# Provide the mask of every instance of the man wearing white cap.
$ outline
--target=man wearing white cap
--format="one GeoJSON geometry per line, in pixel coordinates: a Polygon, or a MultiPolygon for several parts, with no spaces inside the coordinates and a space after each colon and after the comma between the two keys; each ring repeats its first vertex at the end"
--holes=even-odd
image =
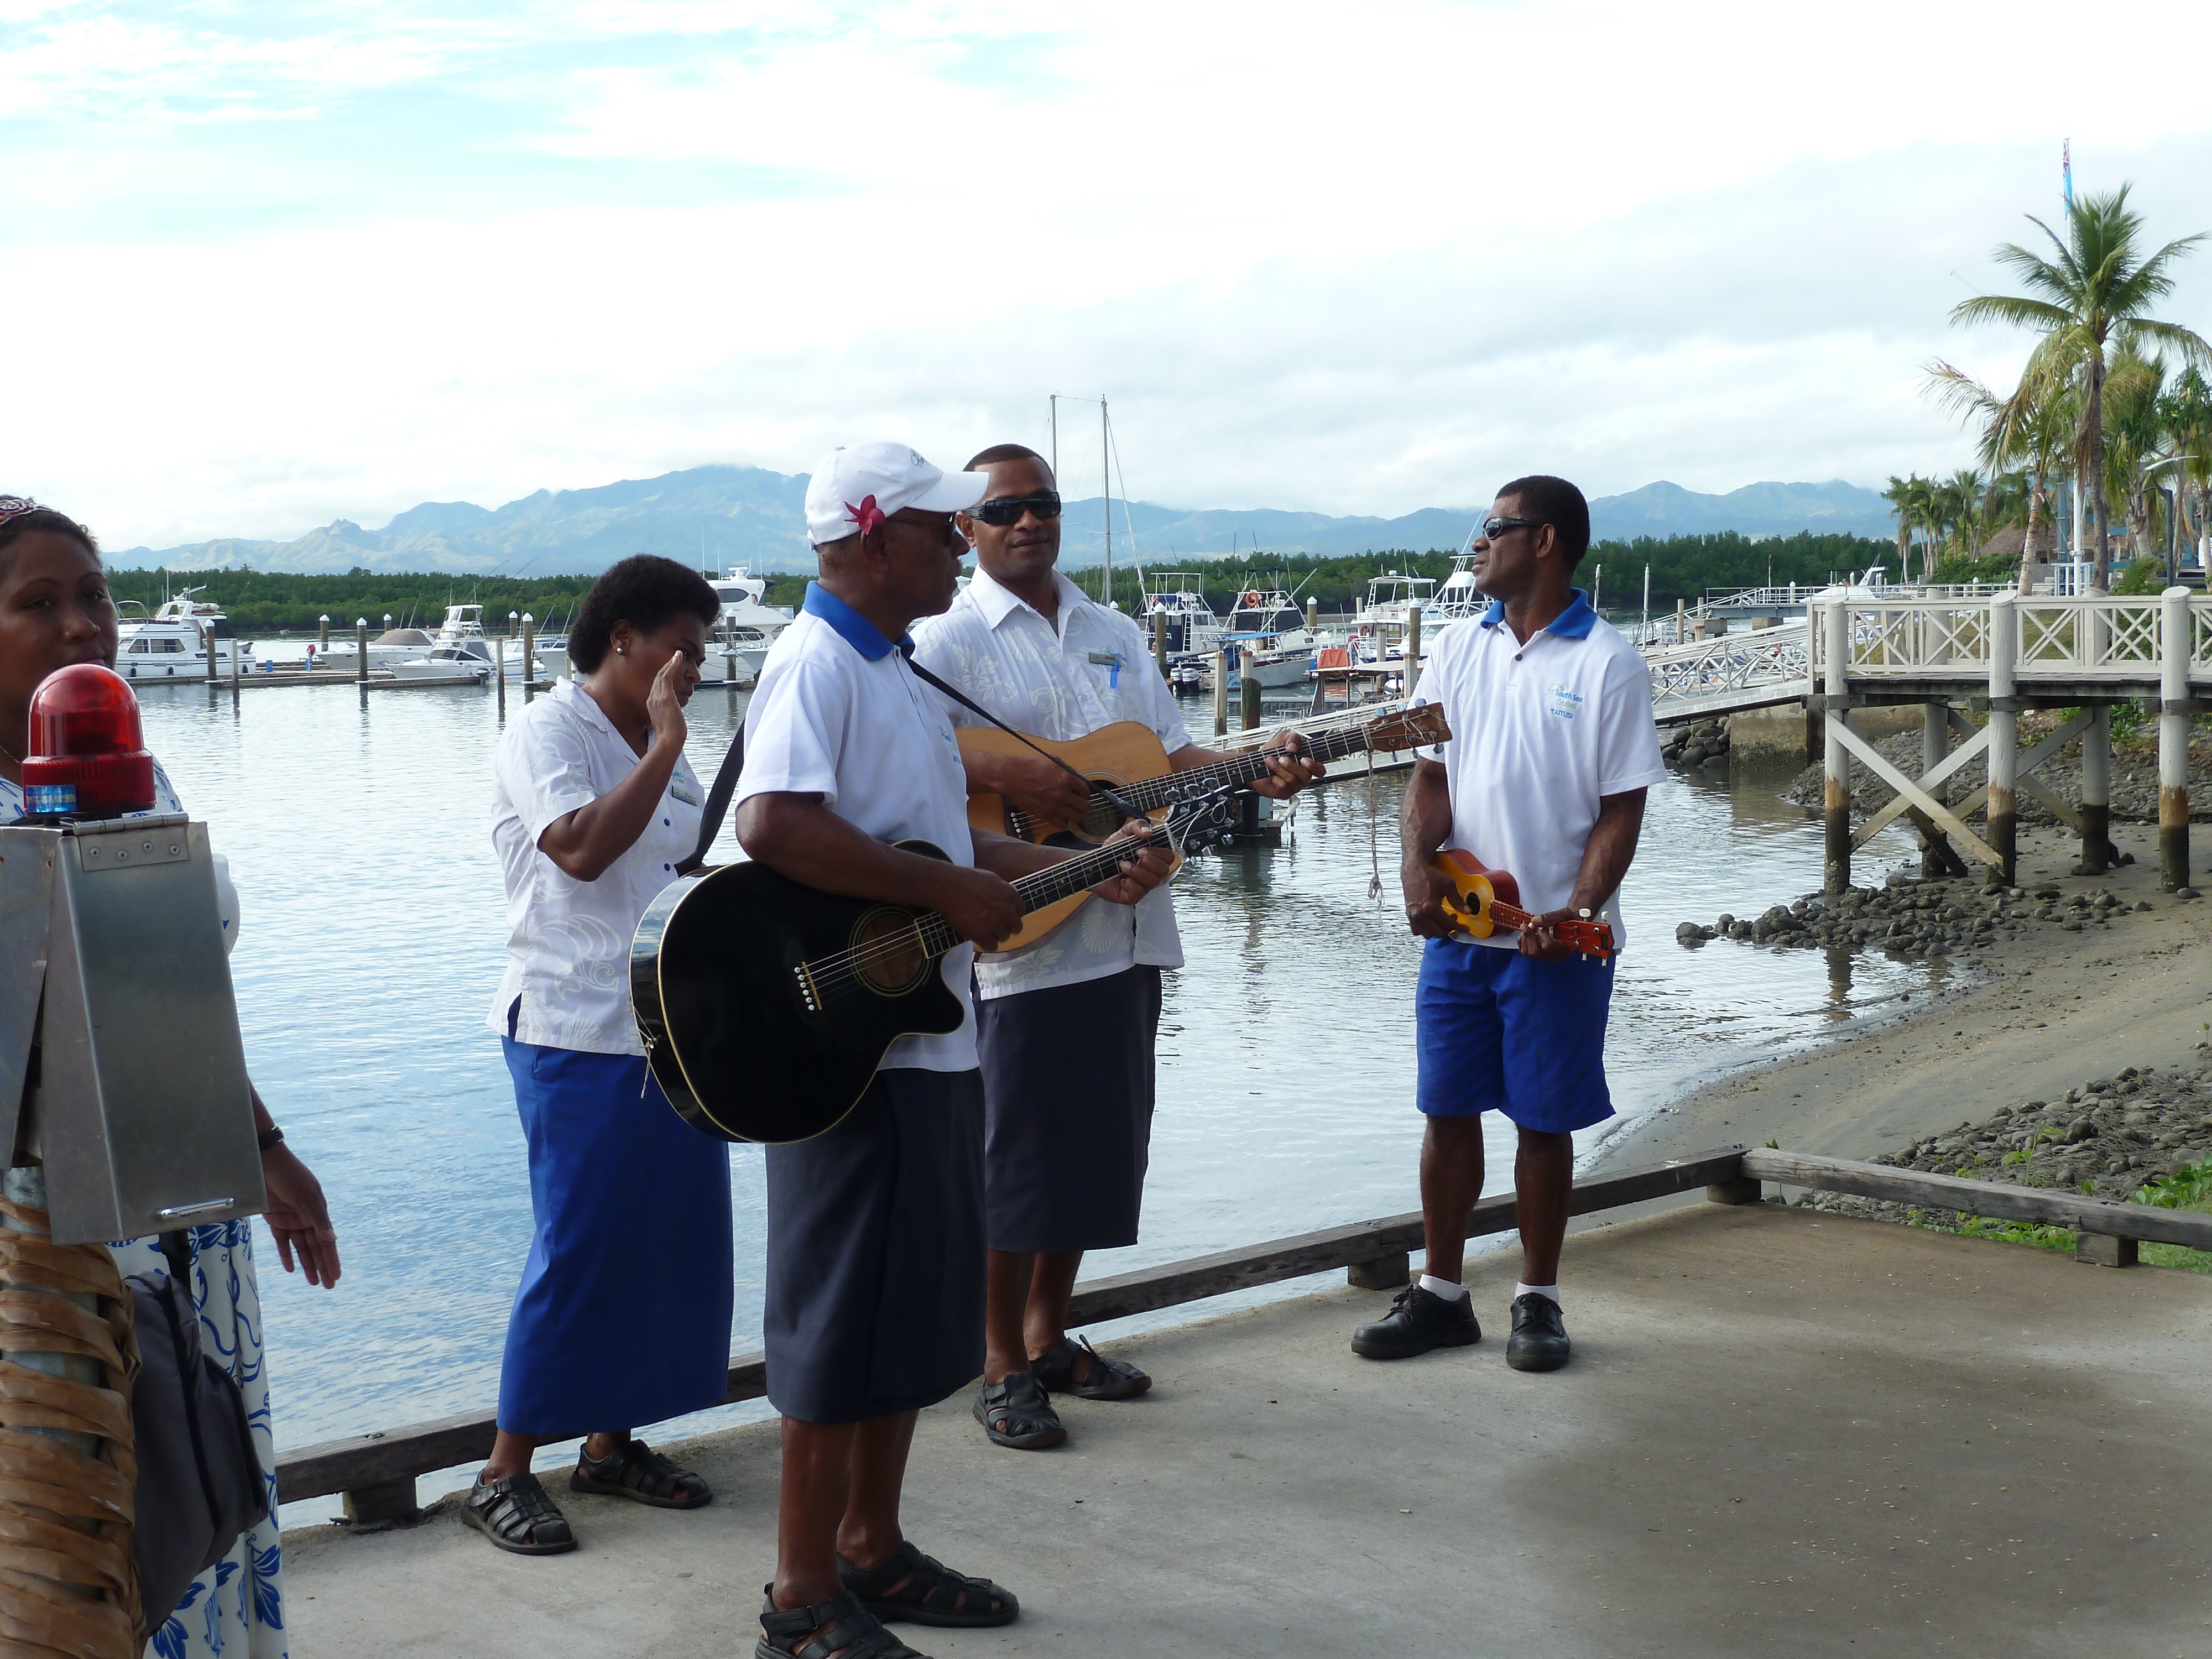
{"type": "MultiPolygon", "coordinates": [[[[767,1149],[768,1243],[764,1323],[768,1395],[784,1417],[777,1571],[763,1610],[757,1655],[918,1659],[880,1620],[968,1626],[1004,1625],[1018,1615],[1016,1598],[988,1580],[955,1574],[906,1541],[899,1519],[901,1488],[917,1411],[957,1391],[982,1368],[984,1298],[982,1097],[972,1009],[953,1034],[901,1038],[847,1120],[814,1140],[767,1149]]],[[[951,516],[982,499],[987,474],[944,474],[905,445],[875,443],[837,449],[813,473],[805,507],[821,574],[769,654],[747,714],[736,829],[744,854],[815,889],[940,913],[962,938],[989,946],[1016,929],[1022,906],[1009,880],[1069,855],[968,828],[963,763],[944,707],[908,668],[908,625],[951,602],[963,544],[951,516]],[[949,854],[939,861],[890,844],[927,840],[949,854]]],[[[1147,850],[1095,891],[1115,902],[1133,903],[1167,874],[1167,854],[1147,850]]],[[[964,945],[942,959],[945,983],[967,1005],[973,948],[964,945]]]]}

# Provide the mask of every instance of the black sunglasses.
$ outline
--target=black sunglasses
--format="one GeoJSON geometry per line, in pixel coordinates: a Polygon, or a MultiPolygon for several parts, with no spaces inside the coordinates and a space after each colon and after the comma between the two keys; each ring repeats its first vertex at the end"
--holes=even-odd
{"type": "Polygon", "coordinates": [[[1482,539],[1493,541],[1510,530],[1524,527],[1540,527],[1547,521],[1522,518],[1493,517],[1486,520],[1481,526],[1482,539]]]}
{"type": "Polygon", "coordinates": [[[994,527],[1009,527],[1018,523],[1025,514],[1033,513],[1039,520],[1051,520],[1060,515],[1062,502],[1056,491],[1046,491],[1030,496],[995,498],[980,503],[968,511],[968,517],[994,527]]]}

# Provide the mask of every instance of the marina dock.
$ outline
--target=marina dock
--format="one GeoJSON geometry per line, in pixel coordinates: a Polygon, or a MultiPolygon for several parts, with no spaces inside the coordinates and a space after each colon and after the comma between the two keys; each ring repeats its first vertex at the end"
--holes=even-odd
{"type": "MultiPolygon", "coordinates": [[[[908,1485],[908,1525],[921,1547],[1015,1589],[1024,1615],[1003,1631],[900,1631],[927,1654],[1127,1653],[1154,1656],[1513,1652],[1532,1656],[2002,1651],[2160,1655],[2203,1651],[2212,1543],[2197,1523],[2212,1462],[2200,1432],[2212,1346],[2212,1281],[2184,1272],[2087,1268],[2062,1255],[1801,1210],[1695,1202],[1680,1210],[1579,1231],[1566,1245],[1574,1364],[1549,1376],[1511,1372],[1501,1353],[1516,1257],[1478,1257],[1468,1276],[1486,1331],[1480,1346],[1386,1365],[1351,1355],[1348,1331],[1385,1309],[1384,1292],[1346,1287],[1119,1342],[1159,1380],[1140,1402],[1067,1405],[1074,1441],[1064,1451],[1016,1455],[984,1446],[960,1396],[923,1415],[908,1485]]],[[[777,1431],[763,1423],[692,1441],[679,1454],[716,1488],[711,1508],[687,1516],[560,1491],[583,1547],[550,1562],[501,1556],[459,1524],[448,1498],[421,1524],[359,1537],[327,1526],[287,1534],[286,1605],[298,1650],[326,1659],[400,1653],[727,1655],[745,1646],[774,1553],[777,1431]]]]}

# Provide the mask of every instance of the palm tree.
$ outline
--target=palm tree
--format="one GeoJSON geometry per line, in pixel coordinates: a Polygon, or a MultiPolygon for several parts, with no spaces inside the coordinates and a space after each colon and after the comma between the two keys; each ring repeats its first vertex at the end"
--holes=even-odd
{"type": "Polygon", "coordinates": [[[2024,583],[2030,579],[2027,567],[2056,550],[2056,531],[2051,509],[2051,480],[2063,465],[2075,423],[2070,392],[2025,379],[2009,398],[1999,398],[1982,382],[1941,359],[1928,366],[1926,388],[1962,419],[1978,419],[1978,450],[1980,461],[1994,471],[2009,466],[2025,469],[2027,495],[2021,577],[2024,583]]]}
{"type": "Polygon", "coordinates": [[[2069,386],[2079,394],[2079,422],[2074,442],[2076,465],[2094,492],[2096,529],[2095,586],[2109,586],[2110,516],[2105,489],[2104,393],[2110,370],[2108,351],[2136,356],[2163,344],[2189,362],[2212,364],[2212,346],[2190,329],[2150,318],[2150,307],[2172,291],[2172,267],[2203,236],[2203,233],[2174,240],[2147,256],[2139,252],[2142,218],[2127,206],[2130,185],[2111,192],[2085,195],[2068,206],[2063,239],[2042,221],[2029,217],[2050,242],[2054,258],[2011,243],[1999,246],[1993,257],[2016,274],[2027,295],[1976,296],[1961,302],[1950,313],[1954,323],[2006,322],[2030,328],[2041,334],[2022,379],[2050,391],[2069,386]]]}
{"type": "Polygon", "coordinates": [[[2147,469],[2159,459],[2166,434],[2160,405],[2165,376],[2164,362],[2123,354],[2114,361],[2106,383],[2106,461],[2104,484],[2107,493],[2120,496],[2136,559],[2150,556],[2154,544],[2154,495],[2147,469]]]}
{"type": "Polygon", "coordinates": [[[1911,551],[1913,526],[1912,506],[1915,488],[1920,482],[1916,474],[1911,479],[1902,479],[1892,474],[1882,498],[1890,504],[1895,514],[1899,581],[1908,581],[1911,577],[1911,551]]]}
{"type": "Polygon", "coordinates": [[[2191,525],[2185,498],[2192,487],[2197,497],[2194,532],[2199,538],[2212,531],[2212,386],[2193,366],[2185,369],[2161,402],[2161,416],[2181,460],[2175,493],[2175,512],[2181,526],[2191,525]]]}

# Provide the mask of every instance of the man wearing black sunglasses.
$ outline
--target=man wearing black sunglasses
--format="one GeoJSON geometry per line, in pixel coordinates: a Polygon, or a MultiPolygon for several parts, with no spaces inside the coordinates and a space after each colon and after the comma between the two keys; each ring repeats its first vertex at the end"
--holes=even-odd
{"type": "MultiPolygon", "coordinates": [[[[975,1412],[994,1444],[1028,1449],[1060,1443],[1066,1436],[1046,1390],[1097,1400],[1127,1400],[1151,1386],[1144,1371],[1067,1340],[1069,1299],[1084,1252],[1135,1243],[1154,1099],[1154,1042],[1162,1006],[1162,969],[1183,964],[1170,896],[1163,887],[1133,907],[1086,905],[1053,933],[1022,951],[977,960],[978,1027],[986,1107],[985,1191],[988,1272],[985,1386],[975,1412]]],[[[1222,758],[1191,742],[1136,622],[1087,598],[1058,571],[1061,507],[1049,466],[1030,448],[1005,444],[984,450],[968,466],[990,474],[985,500],[955,520],[978,554],[971,584],[945,614],[916,625],[916,660],[1017,729],[1052,740],[1073,741],[1116,721],[1139,721],[1155,734],[1177,770],[1222,758]]],[[[1085,786],[1043,759],[974,756],[965,761],[970,791],[996,793],[1033,817],[1055,823],[1080,823],[1091,804],[1085,786]]],[[[1322,775],[1293,732],[1270,746],[1290,750],[1254,788],[1281,799],[1322,775]]],[[[955,720],[978,723],[956,707],[955,720]]]]}
{"type": "Polygon", "coordinates": [[[1421,680],[1421,692],[1442,703],[1453,738],[1419,756],[1401,812],[1401,878],[1410,930],[1426,939],[1416,994],[1417,1104],[1427,1120],[1419,1170],[1427,1266],[1383,1318],[1353,1333],[1355,1352],[1389,1360],[1477,1342],[1481,1334],[1462,1275],[1467,1218],[1484,1185],[1483,1113],[1499,1110],[1517,1133],[1515,1181],[1523,1260],[1505,1358],[1513,1369],[1540,1372],[1564,1366],[1570,1355],[1557,1279],[1573,1170],[1573,1134],[1613,1115],[1601,1061],[1613,963],[1578,957],[1552,929],[1573,916],[1604,915],[1623,943],[1616,895],[1638,845],[1647,788],[1666,776],[1651,714],[1650,675],[1636,649],[1597,617],[1571,577],[1590,538],[1584,496],[1565,479],[1534,475],[1504,487],[1474,543],[1475,583],[1493,602],[1486,616],[1443,629],[1421,680]],[[1469,938],[1443,906],[1454,890],[1432,861],[1447,847],[1513,876],[1534,923],[1522,932],[1469,938]]]}

